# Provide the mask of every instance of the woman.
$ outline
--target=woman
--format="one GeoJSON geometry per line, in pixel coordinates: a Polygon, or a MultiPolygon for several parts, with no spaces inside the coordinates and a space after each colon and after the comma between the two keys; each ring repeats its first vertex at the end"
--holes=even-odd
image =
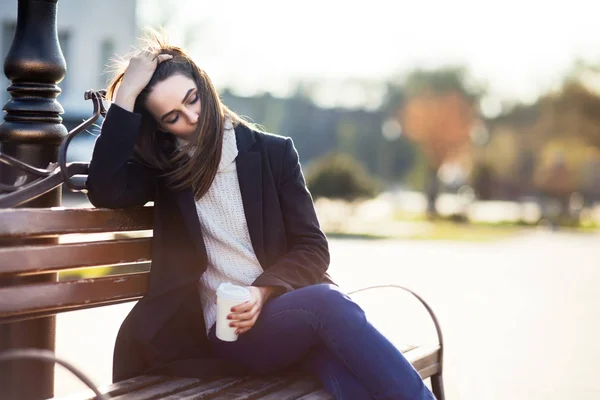
{"type": "Polygon", "coordinates": [[[180,49],[156,39],[143,51],[133,55],[109,87],[107,96],[113,102],[106,117],[91,160],[87,184],[89,200],[97,207],[126,208],[154,202],[154,231],[152,263],[148,293],[134,308],[120,328],[115,348],[113,379],[117,381],[143,374],[165,374],[196,377],[252,372],[269,373],[299,364],[319,378],[328,392],[338,399],[428,399],[434,398],[410,364],[366,319],[363,311],[332,284],[326,272],[329,262],[328,241],[321,230],[292,139],[256,131],[221,103],[209,77],[180,49]],[[223,342],[215,337],[215,290],[222,281],[247,286],[252,294],[251,300],[234,308],[228,317],[240,336],[236,342],[223,342]]]}

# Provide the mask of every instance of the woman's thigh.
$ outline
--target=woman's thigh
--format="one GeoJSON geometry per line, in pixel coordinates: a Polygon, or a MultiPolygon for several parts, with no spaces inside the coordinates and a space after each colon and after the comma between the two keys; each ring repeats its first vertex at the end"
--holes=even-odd
{"type": "Polygon", "coordinates": [[[316,309],[323,307],[329,298],[343,296],[334,285],[323,284],[306,287],[289,292],[273,299],[265,304],[255,325],[247,332],[239,336],[236,342],[223,342],[216,338],[213,327],[209,333],[209,337],[217,356],[239,363],[255,371],[262,373],[268,373],[285,368],[298,361],[314,346],[320,342],[318,331],[320,324],[316,309]]]}

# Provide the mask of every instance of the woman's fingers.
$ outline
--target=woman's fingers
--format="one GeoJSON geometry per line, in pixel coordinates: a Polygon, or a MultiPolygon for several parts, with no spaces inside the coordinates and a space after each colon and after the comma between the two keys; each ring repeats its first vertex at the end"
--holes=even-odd
{"type": "Polygon", "coordinates": [[[241,321],[248,320],[252,319],[258,311],[259,309],[256,303],[251,309],[245,312],[231,314],[231,318],[229,319],[241,321]]]}
{"type": "Polygon", "coordinates": [[[236,306],[231,309],[232,312],[228,315],[228,319],[232,319],[236,320],[243,319],[239,316],[242,315],[247,315],[257,304],[255,299],[252,299],[236,306]]]}
{"type": "Polygon", "coordinates": [[[147,61],[152,62],[158,61],[158,63],[168,60],[173,58],[173,56],[169,54],[157,54],[153,52],[145,50],[139,54],[139,56],[147,61]]]}
{"type": "Polygon", "coordinates": [[[249,320],[240,321],[236,322],[232,322],[230,325],[237,328],[249,328],[253,326],[255,324],[256,320],[256,316],[249,320]]]}
{"type": "Polygon", "coordinates": [[[253,298],[241,304],[232,307],[231,312],[234,313],[241,313],[249,311],[256,303],[256,299],[253,298]]]}
{"type": "Polygon", "coordinates": [[[260,313],[260,308],[258,304],[254,304],[254,305],[250,310],[243,312],[230,314],[229,318],[233,320],[230,322],[230,326],[236,328],[236,332],[238,335],[243,333],[247,331],[252,328],[255,324],[257,320],[260,313]]]}
{"type": "Polygon", "coordinates": [[[151,61],[154,59],[155,59],[156,55],[152,52],[150,51],[144,50],[139,53],[139,57],[140,57],[146,60],[151,61]]]}
{"type": "Polygon", "coordinates": [[[249,327],[239,328],[236,330],[236,334],[239,335],[240,335],[250,330],[251,328],[252,330],[252,326],[249,327]]]}
{"type": "Polygon", "coordinates": [[[252,319],[244,321],[234,323],[235,328],[237,328],[235,333],[239,335],[246,332],[252,328],[255,324],[258,317],[259,313],[256,313],[252,319]]]}
{"type": "Polygon", "coordinates": [[[173,58],[173,56],[169,54],[159,54],[157,58],[159,64],[165,61],[173,58]]]}

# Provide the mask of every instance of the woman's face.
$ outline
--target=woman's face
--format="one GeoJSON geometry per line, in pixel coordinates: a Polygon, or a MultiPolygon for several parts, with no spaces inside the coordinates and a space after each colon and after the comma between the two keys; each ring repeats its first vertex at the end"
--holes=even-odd
{"type": "Polygon", "coordinates": [[[198,90],[195,83],[191,78],[176,74],[156,84],[148,96],[146,103],[147,108],[161,129],[183,139],[188,139],[196,129],[201,111],[201,106],[199,98],[198,90]]]}

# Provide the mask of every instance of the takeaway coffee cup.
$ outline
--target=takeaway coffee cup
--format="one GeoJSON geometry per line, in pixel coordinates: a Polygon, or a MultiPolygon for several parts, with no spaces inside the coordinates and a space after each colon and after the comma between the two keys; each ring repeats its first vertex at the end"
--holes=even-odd
{"type": "Polygon", "coordinates": [[[251,299],[251,293],[247,288],[229,283],[222,283],[217,289],[217,307],[216,330],[216,334],[217,338],[223,341],[233,342],[237,340],[238,336],[235,332],[236,328],[228,325],[232,322],[226,318],[231,312],[231,308],[247,301],[251,299]]]}

